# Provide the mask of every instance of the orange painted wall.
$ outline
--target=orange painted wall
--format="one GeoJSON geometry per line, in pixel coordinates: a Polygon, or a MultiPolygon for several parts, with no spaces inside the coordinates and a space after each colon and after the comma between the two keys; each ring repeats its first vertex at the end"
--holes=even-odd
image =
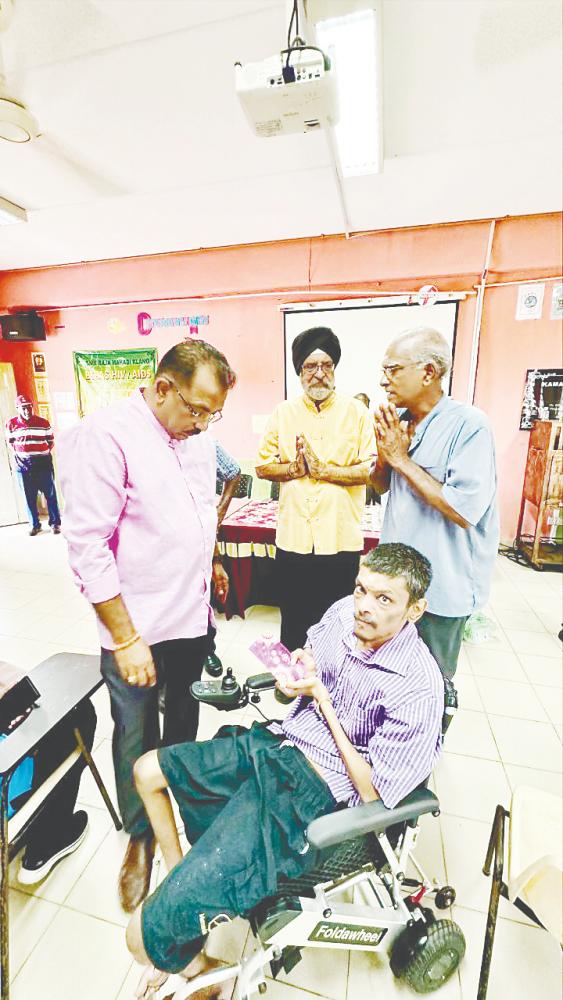
{"type": "MultiPolygon", "coordinates": [[[[156,329],[148,336],[138,335],[137,312],[145,310],[153,316],[209,315],[209,325],[201,327],[203,335],[225,352],[240,377],[217,431],[222,443],[241,459],[252,459],[258,440],[252,429],[252,414],[267,414],[283,396],[283,303],[307,299],[343,298],[352,292],[412,290],[432,281],[441,290],[472,290],[482,271],[490,225],[488,221],[375,233],[347,240],[337,237],[174,254],[0,274],[0,312],[27,307],[43,308],[48,330],[47,341],[39,345],[0,343],[0,361],[13,361],[19,390],[32,393],[31,349],[45,351],[51,393],[74,389],[72,351],[156,345],[160,356],[187,331],[185,327],[156,329]],[[107,326],[112,319],[122,322],[122,333],[111,333],[107,326]]],[[[502,537],[513,539],[518,513],[528,434],[517,429],[526,368],[561,365],[560,324],[549,319],[552,282],[548,282],[541,321],[515,322],[517,285],[486,290],[475,402],[489,413],[498,447],[502,537]]],[[[561,216],[548,215],[498,221],[496,227],[488,281],[505,281],[561,274],[561,216]]],[[[453,397],[466,399],[475,304],[474,294],[460,302],[453,384],[453,397]]]]}

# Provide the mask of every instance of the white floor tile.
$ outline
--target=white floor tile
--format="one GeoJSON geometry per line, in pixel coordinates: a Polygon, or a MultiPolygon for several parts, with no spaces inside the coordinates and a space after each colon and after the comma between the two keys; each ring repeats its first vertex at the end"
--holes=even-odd
{"type": "Polygon", "coordinates": [[[510,764],[505,764],[505,770],[513,792],[518,785],[525,785],[558,795],[561,795],[563,788],[563,776],[559,773],[529,768],[510,764]]]}
{"type": "Polygon", "coordinates": [[[472,675],[472,668],[467,654],[465,645],[463,643],[459,654],[456,672],[456,686],[457,684],[457,679],[461,676],[472,675]]]}
{"type": "Polygon", "coordinates": [[[467,646],[467,653],[474,676],[483,676],[506,680],[526,682],[528,679],[516,654],[512,651],[495,651],[483,646],[467,646]]]}
{"type": "Polygon", "coordinates": [[[66,899],[65,906],[107,922],[124,926],[128,924],[129,916],[121,909],[117,891],[119,871],[121,867],[129,838],[123,831],[117,831],[112,827],[80,875],[66,899]]]}
{"type": "Polygon", "coordinates": [[[33,897],[12,889],[9,893],[9,923],[10,945],[9,957],[10,969],[10,980],[13,980],[56,915],[58,908],[52,903],[33,897]]]}
{"type": "Polygon", "coordinates": [[[3,583],[0,587],[0,609],[5,610],[14,610],[23,607],[31,602],[33,596],[29,591],[15,587],[3,583]]]}
{"type": "Polygon", "coordinates": [[[511,792],[503,767],[500,762],[461,756],[445,751],[434,771],[437,792],[442,812],[453,815],[491,823],[497,805],[502,804],[508,809],[511,792]]]}
{"type": "Polygon", "coordinates": [[[82,1000],[107,1000],[116,996],[130,966],[130,957],[125,945],[124,929],[61,907],[49,927],[32,952],[14,981],[11,993],[11,1000],[30,1000],[36,996],[44,1000],[76,1000],[77,996],[82,1000]]]}
{"type": "Polygon", "coordinates": [[[484,707],[475,678],[469,667],[470,673],[460,673],[459,668],[456,672],[454,682],[458,692],[459,707],[471,711],[484,711],[484,707]]]}
{"type": "Polygon", "coordinates": [[[534,687],[535,693],[552,723],[558,726],[563,725],[563,696],[560,688],[535,685],[534,687]]]}
{"type": "Polygon", "coordinates": [[[0,635],[0,660],[5,660],[25,670],[32,668],[55,653],[64,651],[66,647],[61,644],[26,638],[5,636],[0,635]]]}
{"type": "Polygon", "coordinates": [[[526,720],[522,720],[490,715],[489,720],[503,762],[542,770],[559,771],[561,763],[561,747],[551,724],[526,720]]]}
{"type": "Polygon", "coordinates": [[[331,997],[327,997],[318,993],[318,991],[311,993],[302,989],[290,986],[280,981],[275,981],[267,977],[267,996],[268,1000],[331,1000],[331,997]]]}
{"type": "Polygon", "coordinates": [[[548,721],[548,717],[531,684],[498,680],[494,678],[477,677],[476,682],[485,708],[488,713],[507,716],[522,719],[529,719],[543,722],[548,721]]]}
{"type": "Polygon", "coordinates": [[[539,656],[551,656],[561,658],[561,644],[558,639],[547,633],[542,634],[534,631],[513,629],[507,629],[506,634],[513,649],[519,654],[533,654],[539,656]]]}
{"type": "Polygon", "coordinates": [[[496,612],[498,620],[503,629],[525,630],[543,633],[545,632],[545,627],[542,622],[532,610],[512,609],[500,609],[496,612]]]}
{"type": "MultiPolygon", "coordinates": [[[[526,924],[499,918],[496,929],[488,990],[488,1000],[561,1000],[561,957],[558,945],[547,932],[526,924]]],[[[465,933],[467,946],[466,955],[460,967],[462,994],[463,1000],[476,1000],[485,928],[485,915],[455,906],[453,915],[465,933]]]]}
{"type": "Polygon", "coordinates": [[[104,809],[89,808],[88,812],[89,820],[89,829],[83,842],[74,853],[62,859],[45,879],[34,886],[21,886],[17,880],[17,874],[21,861],[21,856],[14,860],[11,867],[11,884],[22,892],[59,904],[64,902],[91,859],[96,853],[107,834],[112,822],[108,812],[104,809]]]}
{"type": "Polygon", "coordinates": [[[447,750],[452,753],[493,760],[498,760],[498,753],[486,715],[482,713],[458,709],[448,730],[447,737],[447,750]]]}
{"type": "Polygon", "coordinates": [[[562,670],[562,666],[560,658],[554,658],[541,655],[525,654],[520,654],[519,659],[525,673],[527,679],[536,685],[552,686],[561,688],[563,683],[562,670]]]}

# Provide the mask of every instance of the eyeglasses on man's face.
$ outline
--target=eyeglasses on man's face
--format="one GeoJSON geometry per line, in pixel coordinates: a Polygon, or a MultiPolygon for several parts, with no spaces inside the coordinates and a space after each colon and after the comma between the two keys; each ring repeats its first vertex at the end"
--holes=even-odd
{"type": "Polygon", "coordinates": [[[399,364],[382,365],[381,369],[383,374],[388,380],[392,380],[398,374],[405,369],[412,367],[418,367],[420,363],[408,363],[403,365],[399,364]]]}
{"type": "Polygon", "coordinates": [[[169,379],[168,381],[173,387],[184,405],[194,420],[205,421],[208,423],[214,423],[222,419],[222,411],[217,411],[213,413],[195,408],[183,395],[175,383],[169,379]]]}
{"type": "Polygon", "coordinates": [[[308,377],[313,377],[319,368],[324,375],[331,374],[334,370],[334,364],[331,360],[327,362],[309,363],[304,363],[301,368],[301,373],[308,377]]]}

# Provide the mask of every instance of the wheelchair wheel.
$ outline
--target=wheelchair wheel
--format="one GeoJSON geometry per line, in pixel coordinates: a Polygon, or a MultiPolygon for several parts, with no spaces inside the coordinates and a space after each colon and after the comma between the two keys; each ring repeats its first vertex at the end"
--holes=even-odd
{"type": "Polygon", "coordinates": [[[438,909],[447,909],[453,904],[456,898],[456,892],[454,888],[448,885],[446,885],[436,892],[435,897],[435,904],[438,909]]]}
{"type": "Polygon", "coordinates": [[[456,970],[465,952],[465,940],[461,928],[451,920],[439,920],[427,927],[427,940],[408,961],[402,970],[401,976],[416,993],[430,993],[440,988],[456,970]]]}

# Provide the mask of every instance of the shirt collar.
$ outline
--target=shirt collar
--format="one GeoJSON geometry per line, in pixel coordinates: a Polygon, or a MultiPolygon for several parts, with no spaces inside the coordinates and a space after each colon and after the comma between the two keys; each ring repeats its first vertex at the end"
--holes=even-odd
{"type": "MultiPolygon", "coordinates": [[[[432,409],[416,427],[410,442],[409,449],[418,444],[428,426],[442,411],[449,402],[449,397],[444,393],[432,409]]],[[[405,415],[409,415],[407,410],[405,415]]]]}
{"type": "Polygon", "coordinates": [[[308,397],[306,393],[303,393],[303,400],[306,407],[317,414],[331,408],[334,404],[336,400],[336,393],[334,390],[327,399],[321,402],[320,407],[317,409],[315,402],[308,397]]]}
{"type": "Polygon", "coordinates": [[[141,418],[148,422],[159,435],[164,442],[170,447],[176,447],[179,442],[172,438],[163,426],[158,420],[148,405],[145,399],[141,387],[134,390],[129,398],[132,407],[141,418]]]}
{"type": "Polygon", "coordinates": [[[406,622],[400,632],[377,649],[371,650],[358,649],[353,629],[354,618],[353,611],[353,597],[350,597],[351,603],[346,603],[341,609],[340,614],[341,620],[345,628],[343,640],[353,656],[368,666],[378,666],[402,676],[406,675],[408,664],[411,660],[418,638],[418,633],[415,626],[412,622],[406,622]]]}

